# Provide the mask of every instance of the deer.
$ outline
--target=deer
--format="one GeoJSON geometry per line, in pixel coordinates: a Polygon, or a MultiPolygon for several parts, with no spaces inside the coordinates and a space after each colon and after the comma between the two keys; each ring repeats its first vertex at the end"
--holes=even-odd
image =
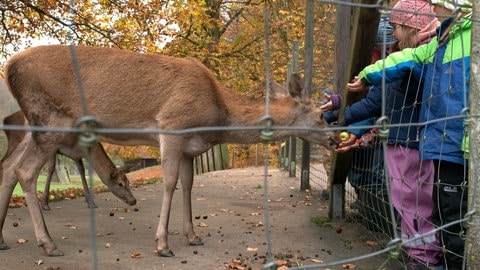
{"type": "MultiPolygon", "coordinates": [[[[190,57],[178,58],[156,54],[130,52],[121,49],[83,46],[48,45],[30,48],[13,56],[5,65],[5,77],[9,89],[18,102],[30,125],[44,127],[72,127],[85,112],[82,101],[87,104],[88,113],[96,118],[101,128],[108,132],[96,132],[100,141],[121,145],[152,145],[160,148],[160,158],[164,176],[164,189],[158,226],[155,235],[157,255],[161,257],[174,256],[167,239],[172,198],[179,179],[182,187],[183,203],[183,234],[187,237],[187,245],[204,245],[203,240],[195,233],[192,218],[193,159],[219,143],[251,144],[264,142],[258,129],[213,129],[215,127],[233,127],[258,126],[259,119],[269,118],[268,122],[277,126],[298,127],[294,129],[284,128],[271,132],[271,141],[280,141],[293,135],[333,150],[337,145],[336,134],[328,129],[321,108],[306,94],[301,76],[297,73],[290,81],[288,90],[275,82],[271,82],[273,98],[266,117],[265,101],[244,96],[222,86],[210,70],[198,60],[190,57]],[[159,132],[114,132],[114,128],[146,130],[156,130],[159,132]],[[167,132],[200,127],[212,129],[180,133],[167,132]],[[81,80],[83,100],[79,93],[80,88],[77,79],[81,80]]],[[[61,147],[71,147],[77,140],[76,133],[41,132],[36,130],[4,163],[4,183],[6,178],[17,178],[24,188],[38,243],[48,256],[63,256],[49,235],[41,212],[29,193],[33,189],[38,172],[47,159],[61,147]]],[[[3,212],[0,221],[6,219],[3,212]]],[[[0,243],[4,242],[1,234],[0,243]]]]}
{"type": "MultiPolygon", "coordinates": [[[[101,145],[99,145],[98,150],[94,152],[93,160],[96,160],[93,165],[103,183],[119,198],[128,204],[134,204],[136,200],[129,187],[129,180],[126,175],[126,171],[118,168],[112,163],[101,145]]],[[[90,208],[95,208],[97,207],[90,192],[85,175],[85,167],[82,160],[84,156],[79,149],[63,149],[57,153],[66,156],[74,160],[80,175],[87,205],[90,208]]],[[[50,185],[55,168],[56,152],[46,163],[47,176],[44,191],[41,200],[42,210],[50,210],[49,201],[50,185]]],[[[27,131],[19,131],[5,130],[8,144],[6,154],[2,159],[2,163],[13,151],[23,139],[26,135],[27,131]]],[[[4,118],[3,125],[16,125],[21,126],[27,124],[23,111],[18,111],[4,118]]]]}

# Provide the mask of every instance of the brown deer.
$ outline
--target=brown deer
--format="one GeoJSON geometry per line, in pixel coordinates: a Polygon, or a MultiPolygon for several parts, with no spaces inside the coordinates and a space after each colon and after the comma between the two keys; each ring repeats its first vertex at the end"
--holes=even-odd
{"type": "MultiPolygon", "coordinates": [[[[155,237],[158,255],[168,257],[174,255],[169,247],[167,239],[172,198],[179,177],[183,188],[183,230],[190,245],[203,245],[202,241],[194,231],[192,220],[191,195],[193,180],[193,158],[219,143],[251,144],[261,142],[259,129],[240,128],[246,126],[258,126],[258,122],[265,113],[265,101],[248,98],[224,89],[209,70],[197,60],[190,58],[180,58],[123,51],[117,49],[53,45],[31,48],[12,57],[5,67],[6,80],[10,90],[32,126],[49,127],[71,127],[83,114],[81,100],[73,63],[77,63],[84,95],[89,113],[97,118],[103,128],[136,129],[140,132],[97,132],[101,141],[122,145],[151,145],[160,147],[165,186],[159,222],[155,237]],[[212,126],[212,130],[180,133],[170,132],[184,129],[212,126]],[[213,127],[239,127],[236,129],[213,129],[213,127]],[[144,130],[159,129],[157,133],[148,133],[144,130]]],[[[293,135],[332,149],[337,145],[333,138],[335,134],[321,129],[327,127],[322,111],[303,90],[302,80],[297,75],[291,81],[289,91],[278,84],[272,82],[272,90],[277,99],[269,104],[269,114],[277,126],[299,127],[295,129],[277,129],[273,131],[273,140],[281,140],[293,135]]],[[[26,191],[25,195],[30,206],[38,203],[29,192],[34,189],[36,176],[42,165],[59,148],[76,144],[76,133],[34,132],[32,137],[5,161],[5,170],[12,179],[16,176],[26,191]]],[[[40,208],[29,206],[38,242],[49,256],[62,255],[48,234],[40,208]]]]}
{"type": "MultiPolygon", "coordinates": [[[[129,187],[129,181],[124,170],[116,168],[103,149],[99,144],[98,151],[94,152],[95,156],[92,158],[96,161],[92,164],[96,170],[98,175],[104,184],[120,199],[129,204],[134,204],[136,201],[129,187]]],[[[88,207],[92,208],[96,207],[93,198],[90,193],[85,175],[85,168],[82,159],[84,157],[79,149],[62,149],[58,153],[66,156],[74,160],[79,171],[88,207]]],[[[42,198],[42,208],[45,210],[50,210],[49,203],[49,189],[55,167],[55,153],[46,163],[47,175],[44,192],[42,198]]],[[[27,133],[26,131],[19,131],[5,130],[7,138],[8,144],[6,155],[2,158],[2,163],[13,151],[25,137],[27,133]]],[[[18,111],[6,117],[3,121],[4,125],[26,125],[26,120],[23,111],[18,111]]]]}

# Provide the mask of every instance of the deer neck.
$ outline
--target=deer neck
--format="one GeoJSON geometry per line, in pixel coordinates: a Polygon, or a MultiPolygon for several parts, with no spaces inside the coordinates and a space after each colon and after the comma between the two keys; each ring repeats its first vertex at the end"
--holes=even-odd
{"type": "Polygon", "coordinates": [[[94,146],[93,146],[91,150],[92,165],[93,169],[97,172],[97,174],[102,182],[108,186],[109,186],[110,182],[111,173],[116,169],[115,165],[113,164],[103,148],[98,144],[94,146]]]}
{"type": "MultiPolygon", "coordinates": [[[[289,112],[294,101],[289,96],[276,101],[269,102],[268,111],[266,109],[265,102],[261,100],[257,100],[246,98],[240,98],[229,104],[227,103],[229,122],[229,126],[236,127],[247,126],[266,125],[267,123],[261,120],[268,114],[272,119],[274,124],[280,126],[289,126],[294,121],[295,115],[289,112]]],[[[224,131],[225,142],[232,143],[246,144],[257,143],[261,141],[259,135],[259,130],[245,130],[241,131],[224,131]]],[[[289,136],[281,131],[276,131],[274,134],[275,140],[278,140],[289,136]]]]}

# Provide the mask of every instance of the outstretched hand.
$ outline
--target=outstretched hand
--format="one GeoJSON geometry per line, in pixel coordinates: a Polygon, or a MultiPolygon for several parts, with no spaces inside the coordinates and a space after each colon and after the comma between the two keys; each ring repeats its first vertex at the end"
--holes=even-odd
{"type": "Polygon", "coordinates": [[[358,148],[358,145],[354,143],[356,142],[357,136],[356,135],[351,133],[349,139],[345,141],[342,141],[335,150],[335,152],[339,153],[343,153],[347,152],[352,149],[357,148],[358,148]]]}
{"type": "Polygon", "coordinates": [[[324,112],[328,111],[332,111],[333,107],[333,104],[331,100],[326,103],[320,106],[320,109],[324,112]]]}
{"type": "Polygon", "coordinates": [[[364,81],[360,79],[356,76],[352,82],[351,83],[347,83],[347,88],[349,92],[359,92],[364,91],[365,87],[364,81]]]}

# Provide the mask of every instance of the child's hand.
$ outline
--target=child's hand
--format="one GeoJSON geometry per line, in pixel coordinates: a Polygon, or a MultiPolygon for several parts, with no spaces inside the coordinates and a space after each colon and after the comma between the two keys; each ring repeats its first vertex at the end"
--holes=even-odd
{"type": "Polygon", "coordinates": [[[365,90],[365,85],[363,81],[356,76],[353,81],[352,83],[347,83],[347,88],[349,92],[360,92],[365,90]]]}
{"type": "Polygon", "coordinates": [[[320,106],[320,108],[323,112],[330,111],[332,110],[333,106],[333,104],[331,100],[326,103],[320,106]]]}
{"type": "Polygon", "coordinates": [[[355,144],[357,137],[355,134],[350,134],[350,137],[345,141],[340,142],[338,146],[335,150],[335,152],[340,153],[344,153],[352,149],[357,148],[359,147],[357,146],[359,145],[355,144]]]}

